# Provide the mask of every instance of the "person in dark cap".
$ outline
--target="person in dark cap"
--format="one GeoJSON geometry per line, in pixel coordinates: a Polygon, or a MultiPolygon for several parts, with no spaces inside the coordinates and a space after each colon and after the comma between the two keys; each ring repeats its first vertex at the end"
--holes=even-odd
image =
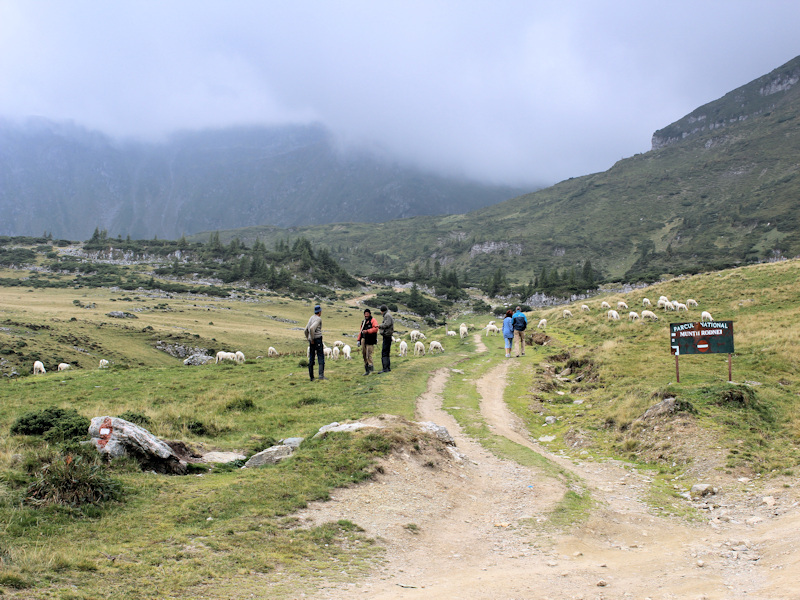
{"type": "Polygon", "coordinates": [[[361,349],[365,367],[365,371],[364,375],[368,375],[374,371],[373,360],[373,349],[377,342],[378,325],[377,321],[371,314],[371,310],[368,308],[364,310],[364,317],[357,337],[357,341],[361,349]]]}
{"type": "Polygon", "coordinates": [[[393,318],[386,305],[381,305],[380,308],[383,318],[382,322],[379,327],[379,332],[382,336],[382,371],[379,373],[386,373],[391,371],[390,364],[390,356],[392,341],[394,330],[393,318]]]}
{"type": "Polygon", "coordinates": [[[309,362],[308,367],[310,380],[314,382],[314,369],[315,359],[319,360],[319,380],[324,380],[328,379],[324,375],[324,348],[322,334],[322,320],[321,315],[322,309],[320,305],[314,306],[314,315],[311,316],[304,331],[305,336],[309,343],[309,362]]]}

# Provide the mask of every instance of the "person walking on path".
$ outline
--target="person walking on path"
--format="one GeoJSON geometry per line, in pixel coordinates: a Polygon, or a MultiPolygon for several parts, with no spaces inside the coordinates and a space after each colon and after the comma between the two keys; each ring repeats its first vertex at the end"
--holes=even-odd
{"type": "Polygon", "coordinates": [[[521,307],[517,305],[516,311],[512,316],[513,333],[516,356],[525,355],[525,341],[524,336],[528,323],[525,314],[521,311],[521,307]]]}
{"type": "Polygon", "coordinates": [[[377,342],[378,324],[376,319],[372,317],[370,309],[364,309],[364,319],[357,337],[358,344],[361,348],[365,367],[365,371],[364,375],[368,375],[374,370],[372,357],[374,347],[377,342]]]}
{"type": "Polygon", "coordinates": [[[383,319],[379,327],[379,331],[382,337],[382,350],[381,357],[383,370],[379,373],[386,373],[391,371],[390,364],[390,357],[392,341],[394,330],[393,318],[386,305],[381,305],[380,309],[383,319]]]}
{"type": "Polygon", "coordinates": [[[325,362],[324,355],[324,348],[322,334],[322,321],[321,314],[322,310],[320,305],[316,305],[314,309],[314,315],[311,316],[304,331],[305,336],[309,343],[309,362],[308,367],[310,380],[314,382],[314,369],[315,359],[319,360],[319,380],[324,380],[328,379],[324,375],[324,366],[325,362]]]}
{"type": "Polygon", "coordinates": [[[514,335],[512,311],[508,310],[504,318],[502,330],[505,344],[505,357],[510,359],[511,355],[512,342],[514,335]]]}

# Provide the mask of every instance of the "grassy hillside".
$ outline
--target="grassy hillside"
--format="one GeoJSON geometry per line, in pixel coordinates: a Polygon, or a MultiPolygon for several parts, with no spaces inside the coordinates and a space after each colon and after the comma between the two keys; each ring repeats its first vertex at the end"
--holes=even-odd
{"type": "Polygon", "coordinates": [[[522,284],[542,270],[579,268],[587,261],[606,279],[655,281],[663,273],[681,274],[800,255],[800,180],[797,166],[800,155],[800,86],[791,84],[791,77],[800,73],[800,58],[702,108],[711,127],[687,129],[680,123],[663,131],[663,138],[673,142],[619,162],[606,172],[570,179],[549,188],[463,215],[417,218],[370,225],[350,223],[289,230],[252,228],[222,233],[223,240],[237,236],[247,243],[259,238],[266,242],[302,235],[327,248],[354,274],[397,273],[435,259],[466,274],[467,281],[478,282],[499,269],[522,284]]]}

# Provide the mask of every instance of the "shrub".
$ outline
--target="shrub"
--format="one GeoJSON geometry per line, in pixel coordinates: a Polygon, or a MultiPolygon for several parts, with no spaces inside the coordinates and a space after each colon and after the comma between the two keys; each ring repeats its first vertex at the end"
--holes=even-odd
{"type": "Polygon", "coordinates": [[[25,502],[33,506],[62,505],[76,508],[85,505],[98,505],[109,500],[118,500],[122,498],[122,485],[107,475],[102,465],[84,460],[81,456],[75,457],[71,454],[62,457],[43,467],[36,475],[34,481],[28,486],[25,502]]]}
{"type": "Polygon", "coordinates": [[[86,437],[90,423],[89,419],[78,414],[75,409],[63,409],[56,407],[50,407],[42,411],[26,413],[17,419],[10,429],[10,434],[21,435],[42,435],[49,441],[64,441],[72,439],[81,439],[86,437]]]}
{"type": "Polygon", "coordinates": [[[229,401],[224,409],[227,411],[233,412],[235,411],[244,412],[255,409],[255,405],[252,399],[248,398],[239,398],[229,401]]]}
{"type": "Polygon", "coordinates": [[[149,427],[152,423],[152,419],[146,415],[130,410],[118,415],[118,418],[122,419],[140,426],[143,427],[149,427]]]}

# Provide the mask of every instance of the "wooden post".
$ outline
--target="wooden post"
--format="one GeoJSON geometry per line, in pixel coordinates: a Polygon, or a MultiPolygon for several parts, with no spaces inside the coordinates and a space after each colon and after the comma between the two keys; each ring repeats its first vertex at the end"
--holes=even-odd
{"type": "Polygon", "coordinates": [[[728,360],[729,378],[729,383],[732,382],[732,362],[731,355],[729,352],[728,356],[728,360]]]}
{"type": "Polygon", "coordinates": [[[676,352],[675,356],[676,370],[676,382],[680,384],[679,369],[679,356],[676,352]]]}

